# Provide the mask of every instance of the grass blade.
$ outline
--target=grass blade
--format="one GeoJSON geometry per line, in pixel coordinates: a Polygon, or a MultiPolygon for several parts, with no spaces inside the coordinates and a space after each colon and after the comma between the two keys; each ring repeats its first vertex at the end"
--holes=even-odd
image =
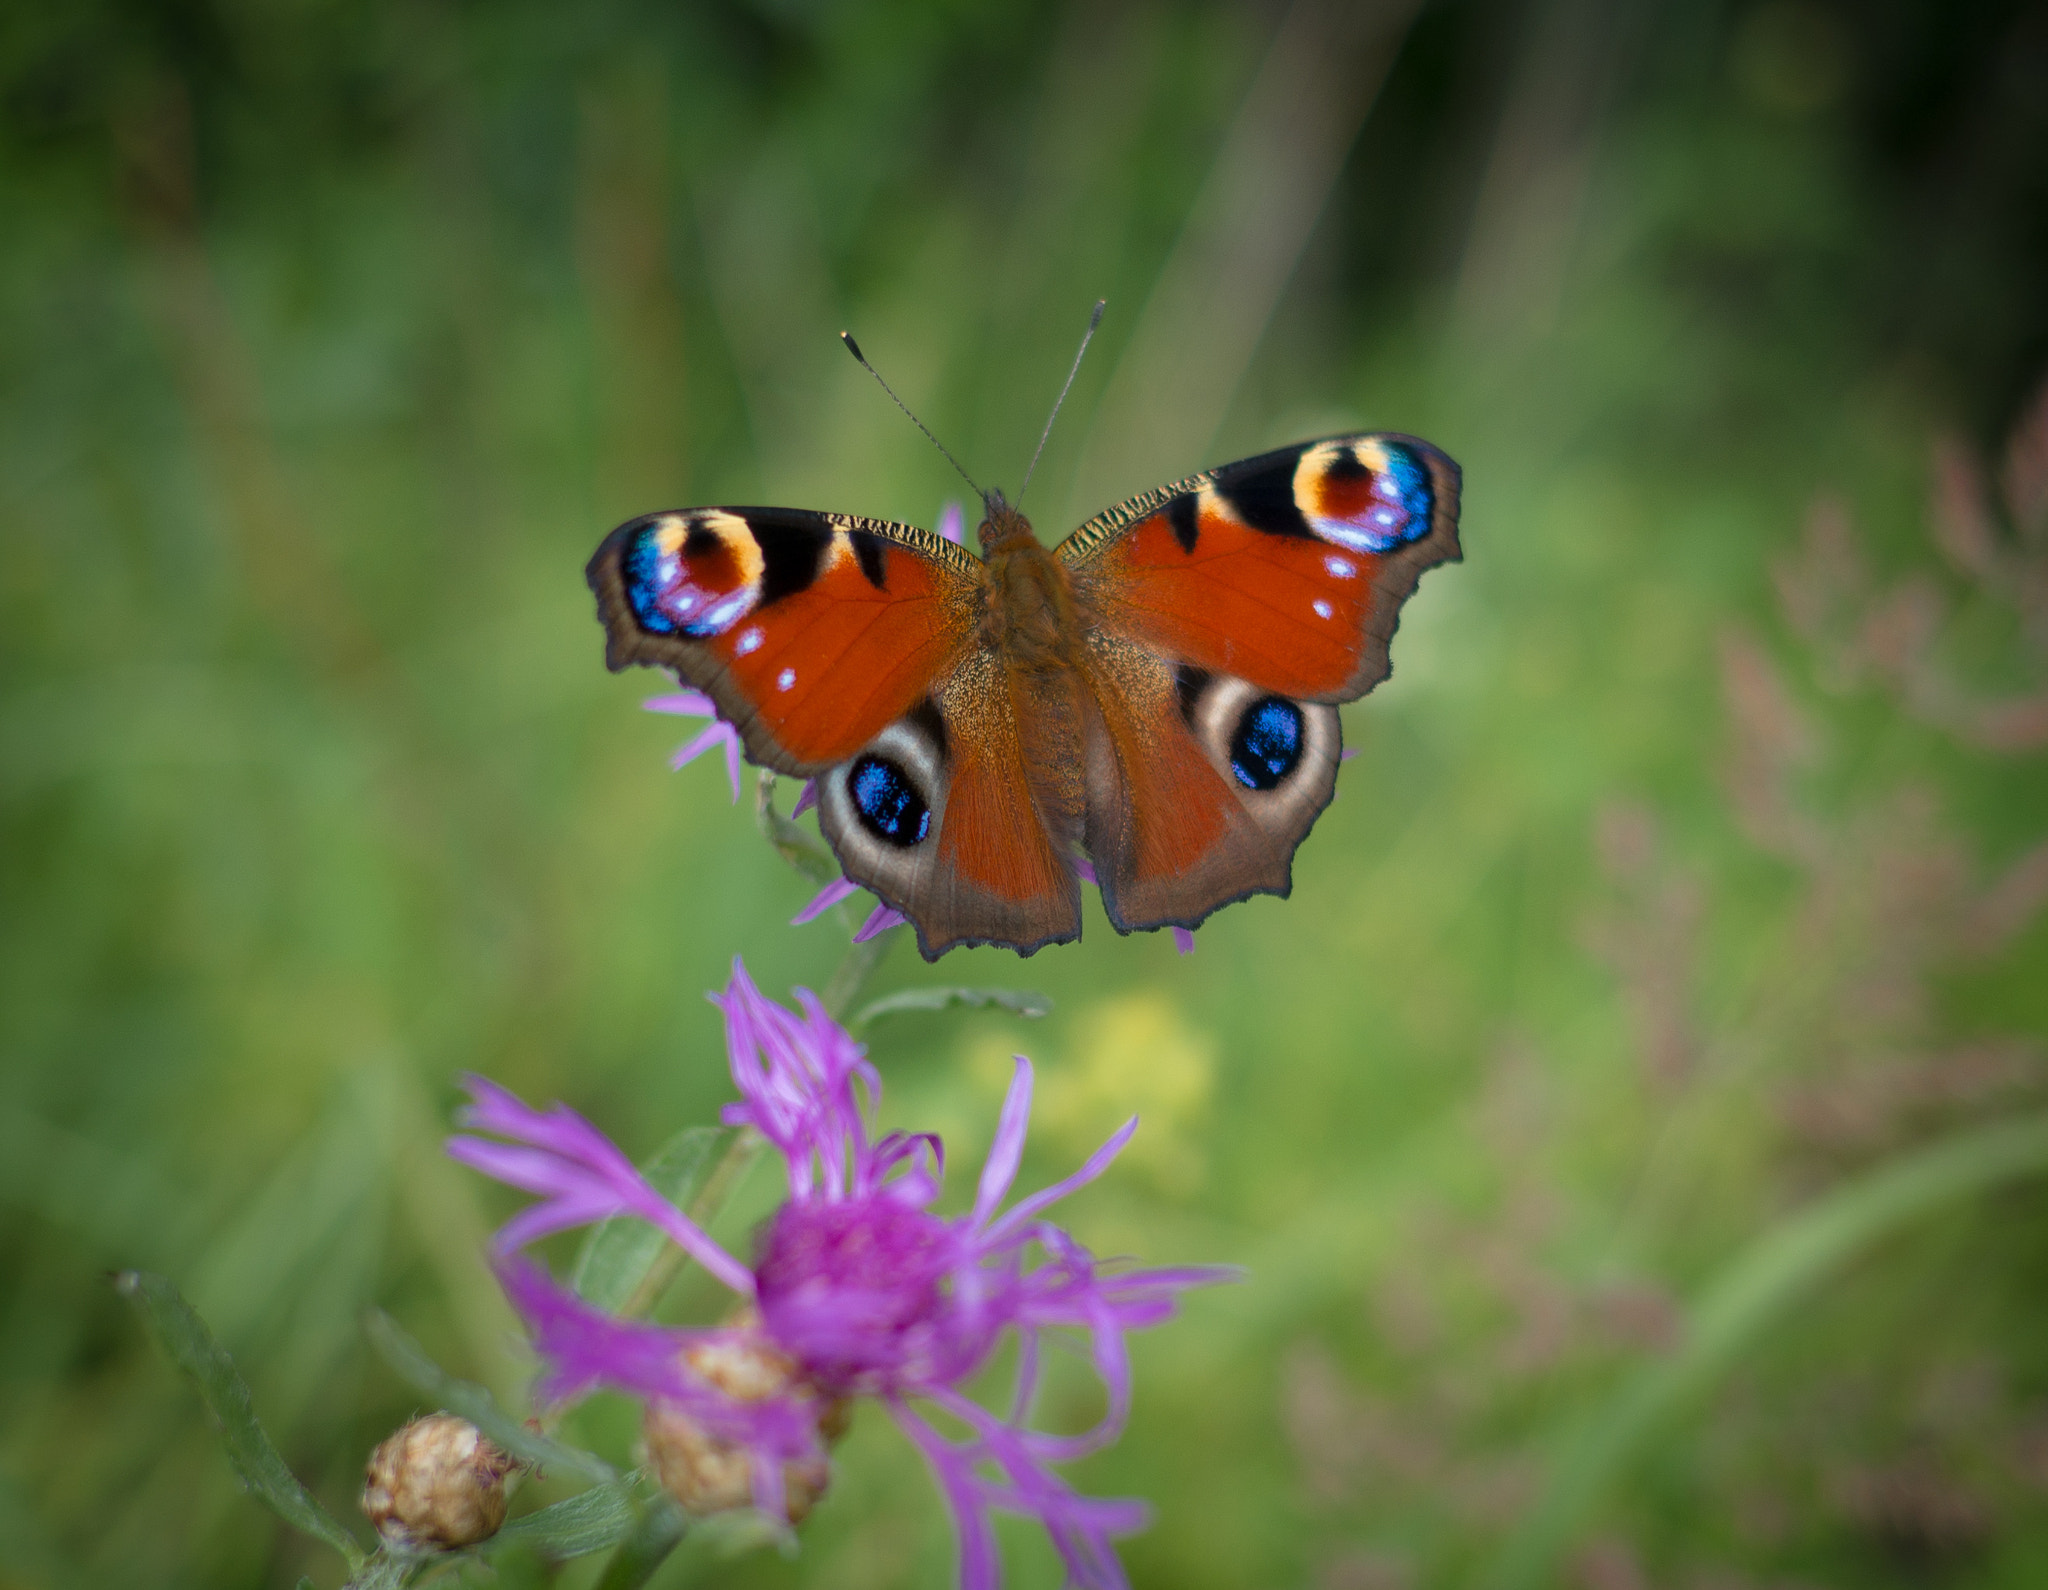
{"type": "Polygon", "coordinates": [[[458,1379],[434,1362],[406,1332],[380,1310],[371,1310],[365,1320],[365,1330],[376,1349],[397,1374],[439,1406],[466,1419],[505,1451],[531,1464],[579,1476],[601,1485],[617,1480],[617,1472],[593,1454],[555,1442],[503,1410],[485,1387],[458,1379]]]}
{"type": "MultiPolygon", "coordinates": [[[[670,1241],[663,1232],[638,1217],[618,1216],[601,1222],[588,1233],[572,1270],[571,1283],[578,1295],[607,1313],[620,1313],[634,1299],[670,1241]]],[[[735,1129],[699,1126],[681,1131],[639,1167],[651,1185],[672,1203],[686,1209],[736,1138],[735,1129]]]]}
{"type": "Polygon", "coordinates": [[[1901,1157],[1817,1200],[1763,1234],[1719,1274],[1690,1315],[1685,1340],[1675,1353],[1636,1372],[1598,1411],[1563,1438],[1546,1489],[1479,1582],[1491,1590],[1531,1590],[1545,1582],[1623,1466],[1666,1417],[1706,1389],[1782,1311],[1869,1245],[1935,1210],[2008,1181],[2048,1172],[2048,1114],[1981,1127],[1901,1157]]]}
{"type": "Polygon", "coordinates": [[[329,1515],[289,1469],[254,1413],[250,1392],[230,1356],[170,1280],[157,1274],[130,1270],[115,1276],[116,1290],[135,1307],[156,1341],[195,1385],[222,1439],[230,1462],[245,1490],[292,1526],[331,1545],[345,1557],[352,1571],[360,1569],[367,1557],[361,1545],[347,1529],[329,1515]]]}

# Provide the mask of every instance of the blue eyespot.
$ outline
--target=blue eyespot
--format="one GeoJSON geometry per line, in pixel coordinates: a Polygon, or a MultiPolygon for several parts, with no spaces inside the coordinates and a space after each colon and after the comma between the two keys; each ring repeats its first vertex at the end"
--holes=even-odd
{"type": "Polygon", "coordinates": [[[1305,720],[1299,707],[1284,698],[1269,695],[1253,704],[1241,718],[1230,744],[1231,769],[1242,785],[1253,790],[1274,789],[1295,770],[1302,756],[1305,720]]]}
{"type": "Polygon", "coordinates": [[[848,789],[861,825],[879,841],[901,848],[911,848],[928,837],[931,809],[906,770],[898,762],[869,752],[856,760],[847,776],[848,789]]]}
{"type": "Polygon", "coordinates": [[[661,591],[675,580],[677,574],[676,561],[672,556],[664,559],[655,526],[647,526],[634,535],[623,560],[624,587],[627,600],[640,627],[651,634],[672,634],[677,626],[661,609],[658,601],[661,591]]]}
{"type": "Polygon", "coordinates": [[[1389,474],[1405,518],[1398,532],[1385,538],[1385,544],[1374,550],[1384,550],[1419,539],[1428,533],[1431,526],[1434,494],[1427,471],[1413,452],[1397,443],[1383,443],[1383,449],[1389,474]]]}

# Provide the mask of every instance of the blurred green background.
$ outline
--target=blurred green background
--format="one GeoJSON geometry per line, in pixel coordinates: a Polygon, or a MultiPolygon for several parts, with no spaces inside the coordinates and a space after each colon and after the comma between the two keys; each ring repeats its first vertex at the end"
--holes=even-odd
{"type": "MultiPolygon", "coordinates": [[[[977,476],[1013,488],[1094,298],[1111,305],[1032,493],[1042,535],[1192,468],[1353,424],[1422,433],[1464,464],[1466,562],[1427,578],[1395,645],[1395,679],[1346,716],[1359,756],[1297,861],[1295,895],[1229,909],[1188,956],[1090,917],[1084,945],[924,964],[899,943],[875,986],[1000,982],[1053,995],[1045,1021],[914,1015],[875,1030],[890,1123],[946,1131],[962,1196],[1019,1046],[1042,1066],[1028,1182],[1060,1175],[1133,1108],[1146,1126],[1119,1170],[1069,1208],[1096,1251],[1249,1268],[1139,1344],[1134,1424],[1079,1480],[1158,1505],[1124,1556],[1139,1586],[1384,1590],[1552,1582],[1596,1589],[2048,1584],[2048,1177],[2016,1130],[2048,1092],[2048,15],[2039,5],[1571,0],[1169,5],[85,0],[0,14],[0,932],[0,1586],[284,1586],[337,1565],[240,1496],[192,1398],[104,1281],[120,1265],[169,1273],[214,1322],[296,1470],[349,1517],[364,1455],[415,1403],[363,1343],[361,1311],[386,1306],[451,1366],[518,1399],[526,1364],[477,1255],[508,1201],[438,1156],[461,1070],[574,1104],[641,1153],[730,1096],[709,989],[738,953],[773,992],[830,975],[844,927],[786,925],[809,891],[758,839],[712,760],[669,773],[679,723],[639,711],[656,678],[608,676],[580,566],[611,524],[660,505],[768,501],[932,522],[959,482],[834,343],[843,325],[977,476]]],[[[945,1509],[885,1418],[861,1418],[795,1559],[685,1549],[663,1583],[935,1587],[952,1582],[945,1509]]],[[[1058,1582],[1042,1539],[1006,1533],[1014,1584],[1058,1582]]],[[[631,1421],[599,1403],[582,1432],[624,1457],[631,1421]]],[[[1079,1375],[1048,1412],[1088,1416],[1079,1375]]]]}

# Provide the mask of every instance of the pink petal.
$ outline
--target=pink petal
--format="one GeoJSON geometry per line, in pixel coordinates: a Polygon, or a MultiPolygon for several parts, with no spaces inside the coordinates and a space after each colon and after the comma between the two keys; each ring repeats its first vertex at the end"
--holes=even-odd
{"type": "Polygon", "coordinates": [[[879,1098],[880,1080],[861,1048],[806,991],[798,990],[803,1017],[761,995],[736,957],[726,991],[711,998],[725,1015],[729,1066],[743,1102],[725,1107],[721,1117],[729,1124],[754,1126],[782,1153],[793,1197],[809,1198],[820,1179],[827,1198],[843,1197],[849,1156],[856,1181],[869,1174],[867,1135],[855,1081],[866,1089],[871,1102],[879,1098]]]}
{"type": "Polygon", "coordinates": [[[1041,1211],[1098,1177],[1116,1157],[1134,1134],[1138,1126],[1138,1118],[1133,1116],[1071,1176],[1026,1198],[987,1229],[986,1241],[994,1242],[1017,1232],[1041,1211]]]}
{"type": "Polygon", "coordinates": [[[842,877],[823,887],[813,898],[791,921],[791,925],[803,925],[815,919],[856,892],[859,888],[849,879],[842,877]]]}
{"type": "Polygon", "coordinates": [[[1172,931],[1177,950],[1182,955],[1191,954],[1196,946],[1193,932],[1183,927],[1175,926],[1172,931]]]}
{"type": "Polygon", "coordinates": [[[817,804],[817,781],[813,779],[805,782],[791,814],[792,821],[817,804]]]}
{"type": "Polygon", "coordinates": [[[866,943],[892,928],[906,924],[907,919],[901,913],[883,903],[878,903],[864,923],[854,936],[853,943],[866,943]]]}
{"type": "Polygon", "coordinates": [[[707,695],[694,689],[682,690],[649,698],[643,702],[643,710],[679,715],[689,715],[709,718],[717,716],[715,705],[707,695]]]}
{"type": "Polygon", "coordinates": [[[979,1508],[995,1507],[1037,1517],[1066,1563],[1069,1584],[1088,1590],[1127,1590],[1128,1582],[1109,1538],[1142,1530],[1150,1520],[1150,1508],[1135,1499],[1097,1498],[1080,1495],[1045,1465],[1050,1449],[1062,1445],[1006,1424],[965,1398],[941,1390],[932,1399],[973,1431],[978,1438],[958,1447],[943,1443],[949,1449],[943,1456],[907,1428],[941,1475],[946,1467],[985,1460],[1002,1469],[1007,1485],[973,1475],[979,1508]]]}
{"type": "Polygon", "coordinates": [[[1018,1354],[1010,1422],[1021,1427],[1030,1410],[1036,1394],[1040,1369],[1040,1332],[1022,1323],[1017,1326],[1018,1354]]]}
{"type": "Polygon", "coordinates": [[[906,1134],[890,1133],[876,1144],[866,1166],[864,1176],[855,1191],[858,1196],[881,1190],[894,1200],[914,1208],[925,1208],[938,1196],[943,1180],[944,1147],[935,1133],[906,1134]],[[884,1184],[884,1178],[900,1165],[907,1167],[903,1174],[884,1184]]]}
{"type": "Polygon", "coordinates": [[[540,1196],[543,1202],[525,1209],[496,1234],[495,1245],[504,1253],[551,1233],[629,1212],[662,1230],[717,1279],[745,1298],[755,1294],[754,1276],[647,1182],[622,1151],[579,1114],[558,1103],[546,1111],[536,1110],[488,1079],[472,1075],[464,1080],[474,1102],[464,1114],[464,1123],[512,1140],[509,1144],[461,1135],[448,1141],[451,1156],[487,1174],[540,1196]]]}
{"type": "Polygon", "coordinates": [[[1339,757],[1340,763],[1351,759],[1361,754],[1358,747],[1350,747],[1342,750],[1339,757]]]}
{"type": "Polygon", "coordinates": [[[938,525],[938,535],[957,545],[962,543],[964,532],[964,513],[961,503],[956,500],[950,500],[943,506],[938,525]]]}
{"type": "Polygon", "coordinates": [[[1015,1056],[1015,1070],[1001,1110],[997,1132],[981,1175],[972,1219],[975,1226],[986,1225],[1010,1190],[1022,1157],[1028,1124],[1034,1080],[1031,1064],[1025,1056],[1015,1056]]]}
{"type": "Polygon", "coordinates": [[[679,770],[720,744],[730,744],[735,738],[729,725],[714,721],[672,755],[670,764],[673,769],[679,770]]]}
{"type": "Polygon", "coordinates": [[[989,1511],[980,1494],[982,1487],[974,1471],[975,1449],[954,1446],[907,1406],[899,1397],[888,1396],[887,1404],[898,1425],[925,1457],[951,1508],[959,1542],[958,1590],[1000,1590],[1001,1572],[989,1511]]]}
{"type": "Polygon", "coordinates": [[[1101,1283],[1106,1296],[1116,1299],[1130,1292],[1171,1291],[1196,1286],[1231,1283],[1243,1280],[1245,1271],[1233,1265],[1192,1265],[1153,1268],[1105,1277],[1101,1283]]]}
{"type": "Polygon", "coordinates": [[[1069,862],[1077,877],[1084,882],[1099,887],[1099,880],[1095,869],[1091,862],[1085,858],[1074,857],[1069,862]]]}

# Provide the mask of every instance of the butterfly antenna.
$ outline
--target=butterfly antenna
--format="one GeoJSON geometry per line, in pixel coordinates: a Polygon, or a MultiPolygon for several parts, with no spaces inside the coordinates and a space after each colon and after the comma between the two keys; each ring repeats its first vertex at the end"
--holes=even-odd
{"type": "Polygon", "coordinates": [[[1058,413],[1070,390],[1087,347],[1102,319],[1107,301],[1098,299],[1067,378],[1054,405],[1018,493],[1019,505],[1045,446],[1058,413]]]}
{"type": "Polygon", "coordinates": [[[986,501],[988,495],[972,479],[953,456],[903,401],[865,358],[856,342],[849,332],[842,330],[840,338],[856,361],[871,375],[904,413],[947,459],[975,493],[977,497],[986,501]]]}

